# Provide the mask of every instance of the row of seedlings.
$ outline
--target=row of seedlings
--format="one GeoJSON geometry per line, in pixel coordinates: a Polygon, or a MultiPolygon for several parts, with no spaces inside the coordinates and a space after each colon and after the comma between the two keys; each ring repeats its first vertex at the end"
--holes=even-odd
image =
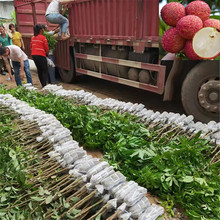
{"type": "MultiPolygon", "coordinates": [[[[21,119],[22,115],[5,105],[6,103],[2,105],[2,99],[0,105],[0,121],[1,125],[0,132],[1,139],[0,144],[1,160],[0,197],[0,219],[5,220],[20,219],[18,220],[31,219],[35,219],[39,220],[46,219],[46,212],[53,212],[52,218],[56,219],[60,218],[55,208],[62,204],[63,209],[58,211],[61,213],[71,205],[72,201],[68,202],[64,196],[67,183],[62,180],[69,180],[68,168],[64,168],[46,154],[53,148],[47,139],[37,143],[36,138],[42,133],[37,123],[21,119]]],[[[18,111],[21,107],[22,103],[18,102],[18,111]]],[[[26,106],[24,102],[23,111],[26,106]]],[[[79,198],[75,198],[76,202],[79,198]]],[[[71,217],[71,213],[67,214],[71,217]]]]}
{"type": "MultiPolygon", "coordinates": [[[[73,213],[75,219],[85,219],[92,220],[99,216],[105,219],[111,220],[113,219],[130,220],[134,219],[143,220],[147,219],[151,220],[156,219],[164,213],[164,209],[154,204],[151,205],[146,197],[147,189],[141,187],[133,181],[126,182],[126,177],[119,172],[115,172],[113,168],[108,163],[87,155],[83,148],[79,147],[78,143],[72,139],[71,132],[60,124],[53,115],[44,112],[29,106],[28,104],[19,100],[8,94],[4,95],[0,95],[0,105],[11,109],[20,115],[21,120],[31,124],[37,123],[40,129],[41,133],[34,137],[30,142],[37,141],[34,147],[41,151],[47,160],[37,165],[43,170],[41,174],[46,178],[68,170],[68,173],[63,176],[60,181],[49,189],[52,190],[62,187],[62,189],[51,197],[51,201],[57,200],[60,194],[67,196],[68,203],[73,198],[78,197],[79,201],[69,207],[65,210],[63,210],[62,204],[56,208],[57,214],[61,209],[62,211],[58,218],[65,219],[72,211],[79,210],[73,213]],[[98,206],[100,208],[93,213],[93,208],[98,206]],[[58,167],[62,167],[62,169],[54,172],[58,167]],[[52,146],[52,149],[47,147],[52,146]],[[43,145],[39,148],[42,143],[43,145]]],[[[50,219],[54,214],[53,210],[48,209],[45,214],[45,219],[50,219]]],[[[43,205],[47,202],[44,200],[39,204],[43,205]]]]}
{"type": "MultiPolygon", "coordinates": [[[[65,90],[62,86],[52,85],[48,85],[43,88],[43,92],[49,92],[62,97],[74,100],[74,103],[99,106],[101,108],[109,109],[113,109],[121,113],[127,113],[138,116],[142,122],[150,129],[156,130],[161,138],[170,133],[172,133],[171,138],[178,135],[182,135],[186,136],[190,139],[201,131],[200,138],[209,140],[211,144],[216,145],[216,153],[212,160],[213,164],[217,159],[218,161],[219,151],[218,151],[220,144],[220,122],[211,121],[207,124],[200,122],[194,122],[194,117],[191,115],[187,116],[184,114],[175,113],[171,112],[166,112],[161,113],[157,111],[155,112],[151,110],[146,109],[143,104],[127,102],[120,101],[110,98],[102,99],[97,97],[93,94],[89,92],[85,92],[84,90],[65,90]]],[[[36,89],[31,85],[27,83],[26,88],[31,90],[36,89]]]]}

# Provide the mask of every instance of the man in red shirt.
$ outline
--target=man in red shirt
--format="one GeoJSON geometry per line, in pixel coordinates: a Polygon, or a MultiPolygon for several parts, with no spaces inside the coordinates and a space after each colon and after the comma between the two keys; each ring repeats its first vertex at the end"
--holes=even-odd
{"type": "Polygon", "coordinates": [[[49,49],[47,40],[45,36],[43,36],[43,26],[39,24],[36,24],[34,28],[34,35],[31,39],[31,42],[30,47],[32,52],[31,53],[32,57],[37,68],[39,80],[40,80],[42,87],[43,87],[47,84],[48,78],[48,69],[46,57],[48,55],[49,49]]]}

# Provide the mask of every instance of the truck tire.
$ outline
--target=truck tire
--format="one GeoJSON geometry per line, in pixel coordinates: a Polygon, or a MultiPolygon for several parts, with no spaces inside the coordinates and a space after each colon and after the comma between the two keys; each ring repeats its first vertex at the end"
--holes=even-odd
{"type": "Polygon", "coordinates": [[[190,115],[193,115],[195,119],[202,122],[207,123],[212,120],[219,122],[220,120],[220,79],[219,75],[220,69],[219,71],[220,66],[218,61],[207,61],[198,64],[190,70],[185,79],[183,83],[181,94],[182,102],[185,112],[190,115]]]}
{"type": "Polygon", "coordinates": [[[59,74],[63,82],[68,83],[75,82],[76,80],[76,75],[74,67],[73,58],[74,57],[70,56],[70,70],[66,70],[61,68],[58,68],[59,74]]]}

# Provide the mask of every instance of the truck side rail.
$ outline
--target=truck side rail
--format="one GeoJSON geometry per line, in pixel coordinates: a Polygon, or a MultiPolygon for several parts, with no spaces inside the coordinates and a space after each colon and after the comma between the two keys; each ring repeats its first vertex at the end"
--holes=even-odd
{"type": "MultiPolygon", "coordinates": [[[[158,77],[157,83],[156,85],[146,84],[139,82],[126,79],[115,76],[102,73],[100,68],[99,72],[83,69],[83,68],[76,66],[76,72],[79,73],[107,80],[134,87],[139,88],[153,92],[160,94],[163,94],[164,89],[165,77],[165,71],[166,67],[158,64],[154,64],[139,62],[128,60],[119,59],[107,57],[100,56],[90,55],[79,53],[75,53],[75,58],[80,59],[95,61],[101,63],[107,63],[116,64],[120,66],[134,67],[135,68],[147,70],[152,71],[156,71],[158,74],[157,79],[158,77]]],[[[77,61],[76,64],[77,66],[77,61]]]]}

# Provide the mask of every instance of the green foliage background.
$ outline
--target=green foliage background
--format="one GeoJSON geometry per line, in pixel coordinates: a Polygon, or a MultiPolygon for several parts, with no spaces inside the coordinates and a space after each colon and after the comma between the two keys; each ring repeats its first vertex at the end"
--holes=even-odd
{"type": "Polygon", "coordinates": [[[48,34],[45,30],[43,34],[47,39],[48,43],[48,46],[50,50],[54,50],[57,43],[57,40],[52,36],[54,35],[48,34]]]}

